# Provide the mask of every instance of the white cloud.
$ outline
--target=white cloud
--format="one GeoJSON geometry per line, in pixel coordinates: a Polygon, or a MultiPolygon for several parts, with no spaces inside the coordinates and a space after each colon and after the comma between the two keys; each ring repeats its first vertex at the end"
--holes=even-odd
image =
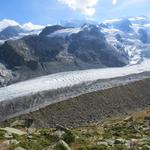
{"type": "Polygon", "coordinates": [[[32,24],[31,22],[26,23],[22,25],[17,22],[13,20],[7,19],[2,19],[4,20],[0,20],[0,32],[4,29],[10,26],[19,26],[24,29],[27,30],[31,31],[32,30],[40,30],[44,28],[44,26],[32,24]]]}
{"type": "Polygon", "coordinates": [[[117,4],[117,0],[112,0],[112,4],[115,5],[117,4]]]}
{"type": "Polygon", "coordinates": [[[0,31],[1,31],[9,26],[18,26],[19,25],[16,21],[8,19],[4,19],[0,21],[0,31]]]}
{"type": "Polygon", "coordinates": [[[95,7],[97,3],[99,0],[57,0],[60,2],[66,5],[67,5],[72,9],[76,11],[79,11],[85,15],[91,17],[95,14],[96,10],[95,7]]]}
{"type": "Polygon", "coordinates": [[[44,26],[39,25],[35,25],[30,22],[26,23],[23,25],[22,26],[24,29],[29,30],[39,30],[44,28],[44,26]]]}

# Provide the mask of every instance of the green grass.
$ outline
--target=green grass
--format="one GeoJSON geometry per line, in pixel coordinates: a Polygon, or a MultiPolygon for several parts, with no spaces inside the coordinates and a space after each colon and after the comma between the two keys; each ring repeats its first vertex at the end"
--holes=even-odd
{"type": "MultiPolygon", "coordinates": [[[[141,150],[149,150],[150,142],[150,130],[148,129],[149,125],[143,120],[138,120],[137,116],[136,115],[136,119],[128,121],[129,122],[124,121],[124,118],[120,118],[112,119],[108,120],[102,124],[94,124],[84,127],[82,127],[71,129],[65,132],[65,133],[60,139],[53,133],[57,130],[53,129],[38,129],[32,134],[32,138],[30,138],[26,135],[22,136],[14,135],[13,133],[13,139],[15,139],[20,143],[16,145],[10,145],[10,149],[8,150],[13,150],[17,147],[19,146],[24,148],[27,150],[43,150],[44,148],[51,147],[52,150],[66,150],[64,146],[58,142],[63,139],[71,148],[71,150],[139,150],[139,147],[141,147],[141,150]],[[138,144],[135,144],[133,148],[127,148],[124,142],[122,143],[115,143],[115,139],[122,139],[126,141],[131,141],[131,139],[141,140],[144,136],[144,140],[142,141],[142,145],[138,144]],[[110,145],[112,144],[107,143],[107,146],[102,144],[107,142],[109,140],[110,140],[114,142],[114,144],[110,145]],[[148,128],[145,131],[144,128],[148,128]]],[[[4,138],[5,132],[6,131],[0,130],[0,140],[8,140],[4,138]]]]}

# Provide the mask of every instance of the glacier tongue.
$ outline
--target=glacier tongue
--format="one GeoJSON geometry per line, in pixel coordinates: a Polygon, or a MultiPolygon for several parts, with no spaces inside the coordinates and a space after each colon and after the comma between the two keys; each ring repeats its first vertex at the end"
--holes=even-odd
{"type": "Polygon", "coordinates": [[[95,81],[101,79],[106,79],[125,76],[150,71],[150,60],[146,60],[141,63],[141,64],[129,66],[127,66],[119,68],[112,68],[98,69],[94,69],[79,71],[74,71],[59,73],[41,77],[26,81],[14,84],[6,87],[0,88],[0,101],[11,100],[20,97],[32,95],[43,91],[59,89],[60,88],[71,87],[75,85],[92,81],[95,81]]]}

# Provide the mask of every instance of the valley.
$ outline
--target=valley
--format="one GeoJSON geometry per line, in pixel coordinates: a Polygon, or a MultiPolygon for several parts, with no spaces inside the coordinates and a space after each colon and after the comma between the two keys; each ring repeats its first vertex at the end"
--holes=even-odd
{"type": "Polygon", "coordinates": [[[150,16],[143,16],[141,17],[132,17],[106,20],[100,23],[92,21],[63,21],[56,25],[51,25],[43,26],[30,23],[20,24],[12,20],[4,20],[0,21],[0,128],[0,150],[98,150],[150,150],[150,144],[149,125],[150,89],[150,16]]]}

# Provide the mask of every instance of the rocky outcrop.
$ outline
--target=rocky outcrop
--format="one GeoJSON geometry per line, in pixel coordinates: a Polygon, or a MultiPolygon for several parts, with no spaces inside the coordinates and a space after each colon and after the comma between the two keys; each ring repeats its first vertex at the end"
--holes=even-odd
{"type": "Polygon", "coordinates": [[[0,88],[2,86],[6,86],[10,81],[13,77],[11,70],[5,69],[7,68],[3,65],[5,64],[0,63],[0,88]]]}
{"type": "Polygon", "coordinates": [[[0,59],[4,61],[4,62],[9,66],[7,67],[12,69],[18,66],[25,66],[25,65],[32,69],[37,69],[36,66],[37,66],[36,63],[41,62],[50,61],[54,60],[56,56],[63,47],[63,43],[61,41],[53,39],[49,39],[44,37],[40,37],[35,35],[36,36],[29,36],[19,40],[15,41],[9,41],[5,42],[5,44],[1,46],[0,51],[0,59]]]}
{"type": "Polygon", "coordinates": [[[59,25],[55,25],[53,26],[49,26],[44,29],[43,30],[40,34],[40,36],[46,36],[56,31],[63,29],[64,29],[66,28],[59,25]]]}

